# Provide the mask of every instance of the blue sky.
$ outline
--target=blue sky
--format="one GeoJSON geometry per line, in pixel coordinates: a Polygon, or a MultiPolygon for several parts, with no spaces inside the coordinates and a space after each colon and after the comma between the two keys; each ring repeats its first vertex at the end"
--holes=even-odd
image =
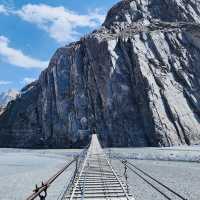
{"type": "Polygon", "coordinates": [[[0,81],[0,92],[2,92],[12,88],[19,90],[26,84],[35,79],[37,79],[40,73],[48,64],[48,62],[57,48],[69,43],[77,40],[83,35],[99,27],[103,20],[104,20],[107,10],[119,0],[31,0],[0,0],[0,81]]]}

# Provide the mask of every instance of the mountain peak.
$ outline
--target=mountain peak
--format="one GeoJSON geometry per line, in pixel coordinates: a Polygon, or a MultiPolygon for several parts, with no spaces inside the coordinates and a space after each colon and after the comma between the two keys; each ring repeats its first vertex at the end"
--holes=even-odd
{"type": "Polygon", "coordinates": [[[0,95],[0,105],[1,107],[5,107],[8,103],[9,101],[10,103],[10,101],[15,99],[19,93],[19,92],[13,89],[9,89],[8,91],[4,92],[3,91],[0,95]]]}
{"type": "Polygon", "coordinates": [[[177,1],[171,0],[123,0],[125,1],[121,1],[112,7],[109,11],[103,25],[107,27],[111,26],[111,25],[124,23],[127,24],[134,23],[144,19],[148,20],[155,19],[162,21],[169,22],[193,22],[200,23],[200,15],[199,17],[200,9],[200,5],[196,0],[192,0],[188,1],[184,0],[177,1]]]}

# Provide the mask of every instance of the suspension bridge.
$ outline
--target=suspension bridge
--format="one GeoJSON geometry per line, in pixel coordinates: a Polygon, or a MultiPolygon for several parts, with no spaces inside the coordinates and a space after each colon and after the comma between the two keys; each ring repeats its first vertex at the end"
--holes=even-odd
{"type": "Polygon", "coordinates": [[[109,162],[100,145],[96,134],[92,135],[91,143],[87,152],[85,159],[81,168],[80,172],[76,174],[74,183],[69,191],[66,191],[66,193],[62,199],[64,200],[81,199],[92,199],[90,198],[97,199],[119,199],[123,200],[128,199],[133,199],[129,193],[127,187],[120,179],[120,178],[109,162]]]}
{"type": "Polygon", "coordinates": [[[101,146],[99,142],[96,134],[93,134],[91,140],[89,147],[85,149],[80,156],[68,164],[61,170],[51,178],[45,183],[42,182],[42,184],[40,187],[36,186],[36,188],[31,196],[26,199],[28,200],[32,200],[38,197],[42,200],[46,199],[47,193],[47,189],[56,178],[62,173],[76,160],[76,167],[74,175],[71,180],[68,186],[61,199],[63,200],[94,199],[98,200],[102,199],[106,199],[113,200],[111,199],[128,200],[134,200],[133,195],[129,194],[128,185],[123,182],[120,177],[114,169],[110,163],[101,146]]]}
{"type": "Polygon", "coordinates": [[[128,169],[139,177],[153,189],[165,198],[165,199],[172,200],[168,193],[169,193],[170,191],[171,195],[175,195],[178,199],[185,200],[189,200],[158,180],[128,161],[117,158],[124,166],[124,175],[125,179],[122,179],[115,170],[109,161],[100,144],[97,135],[93,133],[90,144],[74,159],[65,166],[47,181],[42,183],[40,187],[36,186],[33,192],[26,200],[33,200],[38,198],[41,200],[47,200],[47,190],[56,179],[74,163],[75,163],[75,168],[73,176],[71,178],[67,187],[59,199],[60,200],[84,200],[92,199],[101,200],[105,199],[108,200],[135,200],[134,196],[130,193],[129,186],[127,180],[127,169],[128,169]]]}

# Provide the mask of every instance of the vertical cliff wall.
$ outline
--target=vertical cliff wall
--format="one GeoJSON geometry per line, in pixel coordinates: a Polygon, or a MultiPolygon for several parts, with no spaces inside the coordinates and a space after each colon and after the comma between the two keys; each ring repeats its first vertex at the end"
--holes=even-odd
{"type": "Polygon", "coordinates": [[[106,146],[167,146],[183,144],[195,144],[200,143],[200,46],[200,4],[194,0],[187,1],[183,0],[176,1],[172,0],[129,0],[118,2],[108,13],[105,21],[101,28],[84,37],[79,41],[58,49],[52,58],[47,69],[42,72],[38,80],[22,89],[21,94],[18,98],[7,106],[6,110],[0,117],[0,146],[7,147],[75,147],[87,144],[87,136],[91,129],[95,127],[101,135],[102,140],[106,146]]]}

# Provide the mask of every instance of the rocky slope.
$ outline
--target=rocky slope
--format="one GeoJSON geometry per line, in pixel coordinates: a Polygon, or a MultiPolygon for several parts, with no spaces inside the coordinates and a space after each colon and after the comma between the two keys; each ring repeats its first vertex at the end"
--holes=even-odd
{"type": "Polygon", "coordinates": [[[200,144],[200,95],[199,91],[200,87],[200,4],[195,0],[127,0],[117,3],[108,13],[105,21],[100,29],[84,37],[79,41],[58,49],[52,58],[47,69],[41,73],[39,80],[22,89],[21,96],[7,106],[6,110],[0,118],[0,146],[15,147],[67,147],[83,145],[87,142],[82,137],[88,134],[89,130],[96,127],[105,145],[120,146],[167,146],[183,144],[200,144]]]}

